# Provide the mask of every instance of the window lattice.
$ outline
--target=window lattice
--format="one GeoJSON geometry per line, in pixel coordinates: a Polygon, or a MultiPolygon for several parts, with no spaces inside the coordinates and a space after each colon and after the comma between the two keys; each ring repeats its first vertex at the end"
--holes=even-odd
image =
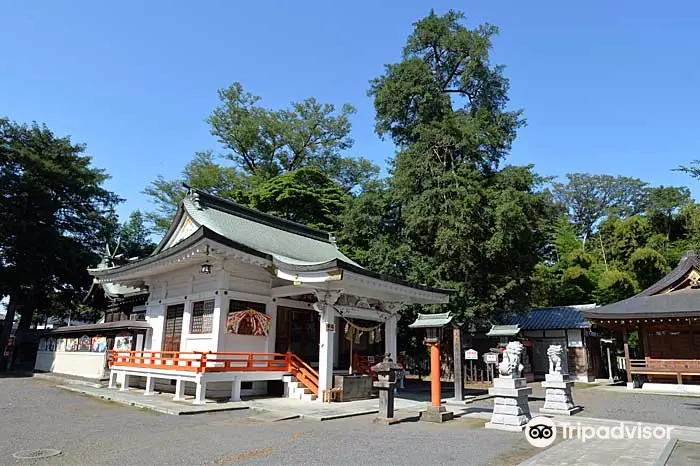
{"type": "Polygon", "coordinates": [[[214,300],[208,300],[206,301],[201,301],[193,303],[191,325],[191,333],[211,333],[213,328],[213,322],[214,300]]]}

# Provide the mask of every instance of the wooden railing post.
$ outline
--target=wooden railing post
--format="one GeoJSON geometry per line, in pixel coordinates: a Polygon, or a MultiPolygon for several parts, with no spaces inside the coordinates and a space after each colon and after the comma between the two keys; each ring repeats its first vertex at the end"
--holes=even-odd
{"type": "Polygon", "coordinates": [[[247,366],[248,368],[252,368],[254,366],[253,361],[254,363],[253,354],[254,353],[248,353],[247,362],[247,366]]]}
{"type": "Polygon", "coordinates": [[[625,342],[624,345],[624,351],[626,368],[627,378],[628,383],[631,383],[632,381],[631,367],[629,350],[629,346],[627,342],[625,342]]]}
{"type": "Polygon", "coordinates": [[[285,355],[285,361],[288,373],[292,371],[292,361],[291,357],[292,353],[291,352],[287,352],[285,355]]]}

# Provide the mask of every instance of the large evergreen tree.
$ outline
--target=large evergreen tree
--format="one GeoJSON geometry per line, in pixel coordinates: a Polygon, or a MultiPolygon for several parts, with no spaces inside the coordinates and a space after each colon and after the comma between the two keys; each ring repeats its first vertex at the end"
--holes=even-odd
{"type": "MultiPolygon", "coordinates": [[[[21,313],[20,328],[28,328],[35,310],[48,308],[57,303],[71,303],[76,297],[80,297],[90,283],[86,268],[97,261],[93,252],[102,246],[113,207],[120,199],[102,186],[108,177],[106,173],[91,166],[91,158],[83,155],[84,146],[72,143],[68,137],[57,137],[47,127],[34,124],[27,126],[0,119],[0,233],[0,295],[10,296],[6,322],[12,322],[16,311],[21,313]]],[[[11,325],[5,325],[0,336],[0,358],[7,343],[11,325]]],[[[6,367],[1,359],[0,369],[6,367]]]]}
{"type": "Polygon", "coordinates": [[[391,137],[398,147],[391,179],[392,197],[401,207],[400,241],[410,247],[408,279],[456,289],[459,293],[450,306],[460,314],[477,313],[490,316],[501,311],[524,308],[528,303],[532,272],[546,243],[548,227],[553,220],[554,211],[548,195],[537,190],[542,180],[528,167],[499,168],[523,122],[520,112],[508,110],[508,81],[503,75],[503,68],[490,63],[491,38],[497,31],[493,25],[483,25],[471,30],[464,26],[462,13],[451,11],[441,16],[434,13],[417,22],[404,50],[402,62],[387,66],[384,74],[373,81],[370,93],[375,103],[377,133],[391,137]]]}

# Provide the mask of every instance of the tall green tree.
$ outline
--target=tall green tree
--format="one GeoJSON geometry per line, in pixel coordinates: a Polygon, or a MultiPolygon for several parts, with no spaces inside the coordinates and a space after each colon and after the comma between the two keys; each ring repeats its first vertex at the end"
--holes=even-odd
{"type": "Polygon", "coordinates": [[[339,229],[339,217],[345,207],[346,199],[349,195],[346,191],[317,168],[306,167],[282,174],[256,186],[249,194],[249,203],[251,207],[279,217],[316,228],[329,231],[335,231],[339,229]]]}
{"type": "MultiPolygon", "coordinates": [[[[108,176],[104,171],[91,167],[91,158],[83,154],[85,146],[73,143],[68,137],[56,137],[46,126],[18,124],[3,118],[0,122],[0,238],[0,295],[10,296],[6,322],[12,322],[16,311],[21,313],[20,328],[29,327],[35,309],[44,309],[55,299],[57,294],[71,298],[82,294],[91,282],[85,268],[95,263],[94,251],[102,245],[106,225],[120,199],[102,186],[108,176]]],[[[3,356],[11,325],[5,325],[0,336],[0,369],[5,367],[3,356]]]]}
{"type": "Polygon", "coordinates": [[[508,110],[508,81],[503,75],[503,68],[490,63],[491,40],[498,30],[489,24],[470,29],[463,25],[463,14],[451,10],[443,15],[431,14],[416,23],[406,45],[401,62],[387,66],[384,74],[372,82],[370,94],[374,99],[377,133],[391,137],[398,147],[392,174],[393,199],[401,206],[401,239],[410,249],[411,262],[407,277],[419,282],[458,289],[458,295],[451,305],[456,312],[487,315],[527,305],[533,269],[547,240],[554,213],[548,194],[537,191],[543,180],[528,167],[499,167],[523,122],[520,111],[508,110]]]}
{"type": "Polygon", "coordinates": [[[227,88],[218,91],[220,104],[207,120],[211,127],[211,132],[229,152],[226,156],[241,170],[253,177],[264,181],[279,175],[309,166],[322,170],[332,179],[342,184],[349,190],[377,174],[377,168],[366,159],[346,157],[341,153],[352,147],[353,141],[350,136],[351,126],[350,118],[356,109],[346,103],[337,113],[334,105],[320,103],[314,98],[308,98],[300,102],[292,102],[288,108],[275,110],[259,106],[260,97],[245,91],[240,83],[235,82],[227,88]]]}
{"type": "Polygon", "coordinates": [[[139,258],[143,258],[151,254],[157,245],[151,240],[151,229],[148,227],[146,219],[140,210],[136,210],[130,214],[129,219],[121,225],[118,236],[118,242],[125,259],[139,258]]]}
{"type": "Polygon", "coordinates": [[[590,236],[599,222],[605,217],[612,215],[623,217],[629,216],[644,212],[647,204],[647,183],[635,178],[620,176],[603,175],[583,173],[568,173],[566,183],[553,183],[553,192],[556,199],[566,208],[573,221],[579,228],[579,233],[584,237],[590,236]]]}

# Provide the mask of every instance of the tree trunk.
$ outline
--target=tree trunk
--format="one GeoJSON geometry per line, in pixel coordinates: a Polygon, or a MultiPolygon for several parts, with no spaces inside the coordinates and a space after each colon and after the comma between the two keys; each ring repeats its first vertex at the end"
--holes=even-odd
{"type": "Polygon", "coordinates": [[[4,372],[7,368],[7,359],[5,356],[5,350],[7,346],[12,329],[15,315],[15,311],[17,299],[16,296],[10,295],[10,300],[7,307],[7,311],[1,332],[0,333],[0,372],[4,372]]]}

